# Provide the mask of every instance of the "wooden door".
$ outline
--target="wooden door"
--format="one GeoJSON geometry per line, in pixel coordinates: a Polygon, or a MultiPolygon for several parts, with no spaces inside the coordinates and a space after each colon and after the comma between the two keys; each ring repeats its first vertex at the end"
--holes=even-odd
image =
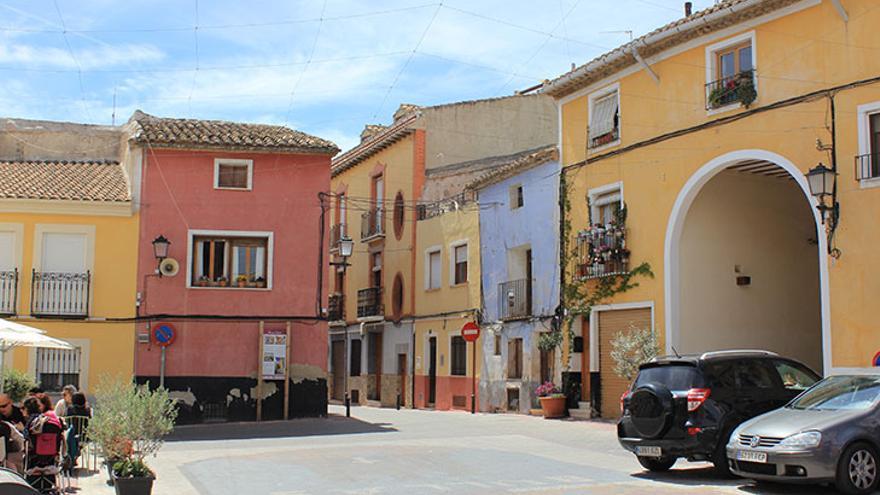
{"type": "Polygon", "coordinates": [[[429,360],[428,399],[427,401],[429,405],[434,405],[436,398],[437,354],[437,344],[436,337],[429,337],[429,360]]]}
{"type": "Polygon", "coordinates": [[[628,332],[633,327],[641,329],[651,328],[651,308],[640,308],[638,309],[600,311],[598,314],[600,387],[600,409],[602,418],[615,418],[620,416],[620,406],[619,401],[622,394],[630,385],[629,381],[619,376],[613,371],[614,363],[611,357],[611,342],[619,332],[628,332]]]}
{"type": "Polygon", "coordinates": [[[345,361],[344,357],[345,347],[345,342],[342,340],[332,341],[332,359],[333,381],[333,399],[342,401],[344,399],[345,361]]]}
{"type": "Polygon", "coordinates": [[[405,402],[406,392],[406,382],[407,360],[407,354],[398,354],[398,368],[399,388],[398,392],[400,399],[400,405],[403,406],[405,402]]]}

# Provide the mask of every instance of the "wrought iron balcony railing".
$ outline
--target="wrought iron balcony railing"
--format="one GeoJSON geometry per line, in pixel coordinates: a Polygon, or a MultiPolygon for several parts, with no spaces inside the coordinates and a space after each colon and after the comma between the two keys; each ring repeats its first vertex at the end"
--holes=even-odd
{"type": "Polygon", "coordinates": [[[754,70],[747,70],[734,75],[716,80],[705,85],[706,104],[706,108],[710,110],[723,107],[737,103],[741,103],[747,107],[756,99],[757,95],[754,70]]]}
{"type": "Polygon", "coordinates": [[[499,308],[499,316],[501,320],[508,320],[529,317],[532,313],[532,285],[530,280],[526,279],[521,279],[500,283],[498,288],[499,308]]]}
{"type": "Polygon", "coordinates": [[[876,153],[869,154],[861,155],[855,157],[855,172],[856,180],[860,180],[871,179],[880,177],[880,154],[876,153]]]}
{"type": "Polygon", "coordinates": [[[15,315],[17,310],[18,278],[18,270],[15,269],[7,271],[0,271],[0,315],[8,316],[15,315]]]}
{"type": "Polygon", "coordinates": [[[578,257],[579,261],[576,267],[576,276],[580,278],[596,278],[626,273],[629,269],[630,252],[626,247],[625,228],[614,224],[596,225],[590,229],[580,232],[577,241],[578,257]]]}
{"type": "Polygon", "coordinates": [[[347,224],[337,224],[332,226],[330,230],[329,243],[330,251],[335,250],[339,248],[339,243],[342,238],[347,236],[347,224]]]}
{"type": "Polygon", "coordinates": [[[328,320],[332,322],[337,321],[345,321],[345,298],[343,294],[330,294],[328,302],[328,320]]]}
{"type": "Polygon", "coordinates": [[[358,318],[364,318],[375,317],[384,315],[384,305],[382,299],[382,287],[371,287],[373,288],[361,289],[358,292],[358,318]]]}
{"type": "Polygon", "coordinates": [[[374,208],[362,214],[361,235],[361,240],[364,241],[384,236],[385,232],[384,225],[384,221],[385,213],[382,208],[374,208]]]}
{"type": "Polygon", "coordinates": [[[84,318],[88,316],[89,312],[90,284],[90,272],[79,273],[59,272],[41,272],[33,270],[32,275],[31,298],[31,315],[38,316],[76,317],[84,318]]]}

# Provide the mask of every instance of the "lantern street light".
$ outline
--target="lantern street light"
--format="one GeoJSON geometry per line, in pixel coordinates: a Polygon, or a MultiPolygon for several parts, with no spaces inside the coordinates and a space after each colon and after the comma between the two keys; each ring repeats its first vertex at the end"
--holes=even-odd
{"type": "MultiPolygon", "coordinates": [[[[341,268],[343,284],[345,280],[345,273],[348,266],[350,266],[348,259],[353,252],[354,241],[349,237],[343,233],[338,242],[338,254],[342,261],[331,261],[329,265],[341,268]]],[[[346,417],[350,417],[350,403],[348,377],[350,371],[348,368],[350,363],[348,358],[349,346],[349,333],[346,326],[344,337],[343,377],[344,379],[344,401],[346,412],[346,417]]],[[[334,373],[339,371],[334,369],[334,373]]]]}
{"type": "Polygon", "coordinates": [[[811,194],[818,202],[817,208],[821,214],[822,222],[825,226],[826,232],[828,254],[837,259],[841,254],[839,249],[833,247],[833,237],[839,221],[839,204],[837,200],[837,173],[834,167],[829,168],[820,162],[816,167],[809,170],[806,175],[811,194]],[[826,199],[830,199],[830,204],[826,203],[826,199]]]}
{"type": "MultiPolygon", "coordinates": [[[[159,266],[161,265],[162,261],[168,257],[168,252],[171,242],[162,235],[160,235],[152,241],[154,256],[157,260],[159,266]]],[[[162,272],[157,267],[158,276],[161,277],[162,276],[162,272]]]]}

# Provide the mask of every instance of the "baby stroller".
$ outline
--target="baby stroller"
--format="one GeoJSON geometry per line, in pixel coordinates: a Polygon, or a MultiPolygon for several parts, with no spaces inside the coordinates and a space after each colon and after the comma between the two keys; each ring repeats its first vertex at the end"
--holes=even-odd
{"type": "Polygon", "coordinates": [[[58,476],[60,472],[60,455],[63,435],[60,427],[50,424],[45,424],[42,433],[31,435],[27,445],[25,476],[26,481],[43,495],[58,495],[58,476]]]}

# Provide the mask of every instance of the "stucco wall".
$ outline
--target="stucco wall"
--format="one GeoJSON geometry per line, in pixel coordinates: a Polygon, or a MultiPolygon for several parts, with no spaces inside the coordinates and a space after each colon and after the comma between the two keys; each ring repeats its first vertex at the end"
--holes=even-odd
{"type": "Polygon", "coordinates": [[[725,172],[713,178],[700,192],[689,211],[682,236],[680,255],[681,277],[681,335],[679,352],[700,352],[719,349],[760,347],[802,360],[815,369],[821,369],[821,330],[819,308],[819,289],[816,232],[808,202],[797,186],[787,179],[776,179],[733,172],[725,172]],[[750,286],[737,286],[737,275],[752,277],[750,286]]]}
{"type": "Polygon", "coordinates": [[[120,160],[123,143],[123,135],[120,127],[21,119],[3,119],[0,123],[2,130],[0,134],[0,159],[20,160],[120,160]]]}

